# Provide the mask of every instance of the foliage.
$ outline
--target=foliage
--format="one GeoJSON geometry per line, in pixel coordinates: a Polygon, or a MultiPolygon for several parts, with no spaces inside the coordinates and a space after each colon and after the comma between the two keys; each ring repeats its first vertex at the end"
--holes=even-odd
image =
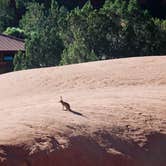
{"type": "Polygon", "coordinates": [[[26,33],[29,33],[34,32],[39,30],[43,23],[43,22],[46,18],[44,12],[44,6],[39,4],[40,3],[29,3],[27,7],[27,11],[26,13],[21,20],[20,23],[21,28],[25,30],[26,33]]]}
{"type": "Polygon", "coordinates": [[[19,28],[13,27],[9,27],[2,33],[4,34],[14,36],[21,39],[25,39],[26,37],[25,31],[19,28]]]}
{"type": "Polygon", "coordinates": [[[8,0],[0,0],[0,32],[2,32],[9,26],[15,26],[17,24],[16,13],[15,6],[10,6],[13,4],[9,2],[12,2],[8,0]]]}
{"type": "Polygon", "coordinates": [[[90,47],[89,49],[85,42],[85,39],[81,37],[80,36],[79,32],[77,32],[77,34],[75,36],[75,40],[63,51],[61,63],[62,65],[67,64],[80,63],[85,62],[94,61],[98,60],[97,56],[95,55],[94,50],[90,50],[90,47]]]}
{"type": "Polygon", "coordinates": [[[27,68],[35,68],[53,66],[58,65],[60,61],[61,54],[63,50],[63,43],[59,36],[58,31],[58,27],[57,23],[58,15],[59,10],[57,4],[53,1],[51,9],[49,10],[47,15],[46,15],[44,10],[44,6],[39,4],[40,3],[33,4],[29,4],[28,9],[21,23],[24,26],[22,26],[29,35],[30,36],[26,41],[26,54],[25,59],[26,63],[25,63],[27,68]]]}
{"type": "Polygon", "coordinates": [[[106,0],[104,5],[100,8],[94,9],[91,3],[93,1],[79,1],[39,0],[0,0],[0,31],[12,35],[19,37],[26,38],[26,50],[24,56],[19,53],[16,56],[14,62],[16,70],[21,69],[52,66],[85,62],[97,60],[135,56],[160,55],[166,54],[166,20],[162,20],[154,18],[150,15],[148,11],[142,9],[136,0],[106,0]],[[63,4],[67,5],[67,10],[63,5],[63,4]],[[14,26],[18,28],[9,28],[14,26]]]}
{"type": "Polygon", "coordinates": [[[53,66],[58,65],[60,61],[60,57],[63,50],[63,44],[61,40],[58,35],[55,35],[55,30],[53,29],[49,30],[49,29],[44,30],[43,28],[43,31],[38,34],[38,33],[31,35],[31,37],[30,39],[26,41],[26,52],[27,68],[35,68],[53,66]]]}
{"type": "Polygon", "coordinates": [[[20,51],[14,56],[14,62],[13,60],[14,68],[15,71],[20,70],[27,69],[26,66],[25,62],[26,64],[25,57],[25,53],[24,53],[20,51]]]}

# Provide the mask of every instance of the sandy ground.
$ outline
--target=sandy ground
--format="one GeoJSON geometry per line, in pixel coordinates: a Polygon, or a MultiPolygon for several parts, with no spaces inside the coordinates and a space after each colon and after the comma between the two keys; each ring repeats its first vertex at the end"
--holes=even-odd
{"type": "Polygon", "coordinates": [[[0,137],[0,165],[23,166],[35,165],[62,166],[68,165],[73,166],[131,166],[166,166],[166,161],[165,157],[166,153],[166,56],[159,57],[150,57],[130,58],[87,63],[57,67],[28,70],[4,74],[0,76],[0,137]],[[72,111],[63,111],[60,102],[60,96],[71,105],[72,111]]]}

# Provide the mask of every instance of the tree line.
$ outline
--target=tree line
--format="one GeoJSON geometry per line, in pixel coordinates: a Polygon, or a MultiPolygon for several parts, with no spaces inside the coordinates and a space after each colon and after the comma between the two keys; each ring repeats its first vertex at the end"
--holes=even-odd
{"type": "Polygon", "coordinates": [[[19,52],[15,57],[14,62],[15,70],[53,66],[85,62],[106,59],[118,58],[136,56],[162,55],[166,54],[166,20],[152,17],[147,10],[143,10],[138,3],[137,0],[106,0],[104,4],[99,8],[94,8],[90,2],[82,3],[76,7],[73,3],[68,8],[58,1],[54,0],[0,0],[0,32],[1,32],[25,39],[26,48],[25,53],[19,52]]]}

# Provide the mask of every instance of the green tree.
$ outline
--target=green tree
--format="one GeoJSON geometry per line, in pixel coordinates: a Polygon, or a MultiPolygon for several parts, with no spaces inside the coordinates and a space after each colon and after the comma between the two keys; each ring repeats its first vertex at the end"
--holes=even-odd
{"type": "Polygon", "coordinates": [[[26,41],[26,56],[28,57],[27,60],[28,60],[27,65],[28,68],[37,68],[42,67],[55,66],[59,64],[62,51],[63,51],[63,43],[59,36],[58,36],[55,31],[57,30],[51,29],[52,30],[45,29],[39,34],[35,34],[31,36],[31,38],[26,41]]]}
{"type": "Polygon", "coordinates": [[[46,11],[45,10],[44,6],[37,3],[33,4],[31,3],[26,14],[21,22],[22,26],[26,32],[29,32],[29,38],[27,38],[26,43],[26,54],[25,59],[26,63],[25,63],[27,68],[35,68],[53,66],[59,65],[60,60],[63,49],[64,48],[63,43],[59,35],[58,21],[59,15],[59,7],[55,1],[52,1],[52,5],[50,10],[46,11]]]}
{"type": "Polygon", "coordinates": [[[150,16],[148,12],[146,11],[141,10],[141,9],[137,1],[135,0],[130,0],[127,8],[128,13],[126,17],[127,26],[123,30],[125,36],[125,40],[127,51],[130,57],[131,56],[137,56],[148,55],[153,54],[153,53],[155,49],[155,39],[156,41],[155,34],[158,32],[154,32],[157,30],[155,25],[150,16]]]}
{"type": "Polygon", "coordinates": [[[13,27],[9,27],[2,33],[4,34],[14,36],[21,39],[25,39],[26,38],[26,34],[25,34],[24,30],[23,30],[19,28],[13,27]]]}
{"type": "Polygon", "coordinates": [[[13,5],[13,1],[11,0],[0,0],[0,32],[2,32],[9,26],[16,26],[18,23],[16,16],[16,14],[15,5],[13,5]]]}
{"type": "Polygon", "coordinates": [[[69,44],[70,48],[72,44],[75,40],[75,31],[79,31],[80,35],[84,40],[86,44],[86,45],[90,50],[94,50],[94,52],[98,58],[98,59],[102,59],[103,57],[108,58],[112,58],[113,56],[113,52],[115,55],[115,50],[118,50],[119,44],[120,44],[119,39],[119,32],[121,27],[120,22],[121,24],[121,20],[120,17],[112,12],[107,8],[103,8],[99,10],[94,10],[91,5],[89,1],[88,3],[86,3],[82,9],[77,8],[72,11],[68,14],[67,21],[67,28],[68,28],[65,34],[66,35],[64,39],[65,41],[65,45],[67,48],[69,44]]]}
{"type": "Polygon", "coordinates": [[[85,40],[80,35],[79,37],[79,32],[76,33],[78,34],[74,37],[76,37],[73,43],[69,45],[66,49],[64,49],[62,56],[61,64],[63,65],[66,64],[70,64],[86,62],[99,60],[98,59],[96,55],[95,56],[94,50],[90,50],[86,44],[85,40]]]}
{"type": "Polygon", "coordinates": [[[25,53],[20,51],[14,56],[14,62],[13,60],[14,68],[15,71],[20,70],[27,69],[26,64],[26,59],[25,61],[26,56],[25,58],[25,53]]]}
{"type": "Polygon", "coordinates": [[[36,31],[40,30],[41,26],[43,25],[43,21],[45,21],[46,17],[44,11],[44,6],[39,4],[40,3],[29,3],[27,7],[27,11],[26,13],[21,20],[20,23],[21,28],[25,30],[26,33],[32,32],[36,32],[36,31]]]}

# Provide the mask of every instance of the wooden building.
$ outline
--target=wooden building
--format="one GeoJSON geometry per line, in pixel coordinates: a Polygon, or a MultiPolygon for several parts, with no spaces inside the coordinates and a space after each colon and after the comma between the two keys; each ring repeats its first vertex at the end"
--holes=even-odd
{"type": "Polygon", "coordinates": [[[20,39],[10,36],[2,34],[0,34],[0,74],[13,71],[13,62],[14,56],[19,50],[21,51],[25,51],[25,47],[24,47],[25,45],[24,40],[20,39]]]}

